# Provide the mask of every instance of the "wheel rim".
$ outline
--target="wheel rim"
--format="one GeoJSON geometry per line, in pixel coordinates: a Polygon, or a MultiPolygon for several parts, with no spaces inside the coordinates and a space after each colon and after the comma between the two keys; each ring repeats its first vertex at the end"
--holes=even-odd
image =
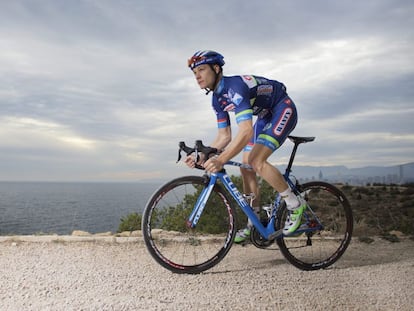
{"type": "Polygon", "coordinates": [[[225,256],[231,245],[235,230],[234,223],[233,210],[228,200],[219,187],[215,187],[207,203],[202,216],[195,228],[189,228],[187,224],[188,217],[191,212],[201,190],[204,186],[204,181],[200,178],[192,178],[173,183],[161,190],[155,195],[149,205],[146,217],[147,221],[144,233],[148,248],[155,259],[163,266],[175,272],[196,273],[203,271],[214,265],[225,256]]]}

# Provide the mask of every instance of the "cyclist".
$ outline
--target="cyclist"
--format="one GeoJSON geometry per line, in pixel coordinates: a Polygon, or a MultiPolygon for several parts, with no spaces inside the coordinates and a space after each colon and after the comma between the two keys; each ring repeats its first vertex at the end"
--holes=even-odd
{"type": "MultiPolygon", "coordinates": [[[[252,204],[257,214],[260,210],[259,201],[259,192],[256,177],[256,173],[269,183],[284,198],[289,212],[283,231],[287,235],[293,233],[300,225],[300,221],[306,204],[293,193],[279,170],[267,161],[268,157],[283,144],[290,132],[295,128],[297,121],[297,114],[295,104],[286,93],[286,88],[283,83],[258,76],[249,75],[223,76],[224,56],[214,51],[207,50],[196,52],[188,61],[188,65],[201,89],[206,89],[206,95],[212,92],[212,106],[217,116],[218,132],[216,137],[211,146],[223,151],[219,155],[208,159],[200,158],[198,164],[202,164],[207,171],[213,173],[222,170],[223,164],[243,151],[242,162],[251,165],[254,170],[241,169],[243,184],[243,191],[248,194],[253,193],[255,197],[252,204]],[[237,135],[232,139],[229,111],[233,111],[238,128],[237,135]],[[257,120],[253,126],[253,115],[257,116],[257,120]]],[[[235,243],[241,243],[249,237],[252,225],[249,220],[246,228],[236,232],[235,243]]],[[[195,164],[195,158],[189,155],[185,161],[188,166],[193,168],[195,164]]]]}

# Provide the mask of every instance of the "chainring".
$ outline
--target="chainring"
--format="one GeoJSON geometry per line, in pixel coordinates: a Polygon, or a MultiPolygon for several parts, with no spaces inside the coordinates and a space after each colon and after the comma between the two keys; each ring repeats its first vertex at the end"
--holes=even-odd
{"type": "Polygon", "coordinates": [[[274,240],[268,240],[266,239],[262,236],[260,234],[254,226],[251,230],[250,239],[252,244],[258,248],[266,248],[273,244],[274,242],[274,240]]]}

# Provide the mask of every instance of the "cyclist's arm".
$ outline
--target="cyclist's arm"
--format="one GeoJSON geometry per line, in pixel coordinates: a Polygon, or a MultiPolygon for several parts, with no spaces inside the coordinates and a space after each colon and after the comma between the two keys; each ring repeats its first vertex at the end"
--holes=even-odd
{"type": "Polygon", "coordinates": [[[231,139],[231,128],[232,127],[228,126],[223,128],[218,128],[218,130],[217,135],[214,141],[210,145],[210,146],[218,149],[218,150],[222,150],[223,149],[230,143],[231,139]]]}
{"type": "MultiPolygon", "coordinates": [[[[247,145],[254,133],[253,126],[253,111],[251,107],[248,85],[236,79],[231,80],[232,98],[232,102],[226,107],[224,109],[234,109],[236,120],[238,127],[238,131],[235,137],[223,152],[217,157],[215,159],[221,166],[241,152],[246,145],[247,145]]],[[[230,120],[227,114],[225,115],[217,113],[219,127],[230,126],[230,120]]],[[[219,104],[217,100],[213,101],[213,107],[215,107],[216,113],[222,111],[224,112],[222,107],[219,104]]]]}
{"type": "Polygon", "coordinates": [[[229,146],[218,156],[217,160],[223,164],[230,160],[238,154],[240,153],[250,140],[253,134],[253,127],[251,118],[246,120],[242,121],[238,124],[238,131],[235,137],[231,142],[229,146]]]}

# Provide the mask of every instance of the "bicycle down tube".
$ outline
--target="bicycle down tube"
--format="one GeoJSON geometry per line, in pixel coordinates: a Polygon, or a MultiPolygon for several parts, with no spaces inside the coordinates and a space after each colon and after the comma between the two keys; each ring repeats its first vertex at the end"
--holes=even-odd
{"type": "MultiPolygon", "coordinates": [[[[251,221],[253,225],[258,231],[262,237],[264,237],[268,240],[272,240],[282,235],[282,230],[275,230],[275,218],[277,210],[280,208],[281,198],[279,194],[276,196],[274,204],[275,208],[271,217],[269,217],[269,222],[265,227],[263,224],[258,218],[254,212],[252,207],[247,203],[243,196],[231,180],[224,169],[222,172],[214,173],[210,175],[209,183],[202,191],[187,222],[188,227],[193,228],[196,226],[203,212],[204,208],[217,180],[220,180],[227,190],[238,204],[244,213],[251,221]]],[[[311,228],[306,225],[307,221],[296,230],[296,234],[318,230],[323,230],[323,226],[319,219],[314,215],[316,221],[311,228]]],[[[285,174],[283,175],[286,181],[292,189],[300,195],[299,191],[294,183],[289,177],[289,169],[287,169],[285,174]]],[[[232,161],[228,161],[226,165],[240,166],[241,167],[249,168],[251,166],[238,162],[232,161]]],[[[304,215],[305,219],[308,220],[309,216],[305,212],[304,215]]]]}
{"type": "MultiPolygon", "coordinates": [[[[272,217],[266,227],[262,224],[254,212],[252,208],[246,201],[243,196],[236,187],[229,177],[226,172],[218,172],[210,175],[210,179],[208,184],[202,191],[195,205],[193,212],[191,213],[187,223],[189,227],[194,228],[200,218],[204,208],[210,195],[212,190],[218,179],[221,181],[227,190],[232,196],[246,215],[252,222],[254,226],[259,232],[262,236],[268,239],[272,239],[276,237],[280,234],[275,235],[274,224],[276,218],[272,217]]],[[[235,162],[227,164],[233,164],[237,162],[235,162]]]]}

